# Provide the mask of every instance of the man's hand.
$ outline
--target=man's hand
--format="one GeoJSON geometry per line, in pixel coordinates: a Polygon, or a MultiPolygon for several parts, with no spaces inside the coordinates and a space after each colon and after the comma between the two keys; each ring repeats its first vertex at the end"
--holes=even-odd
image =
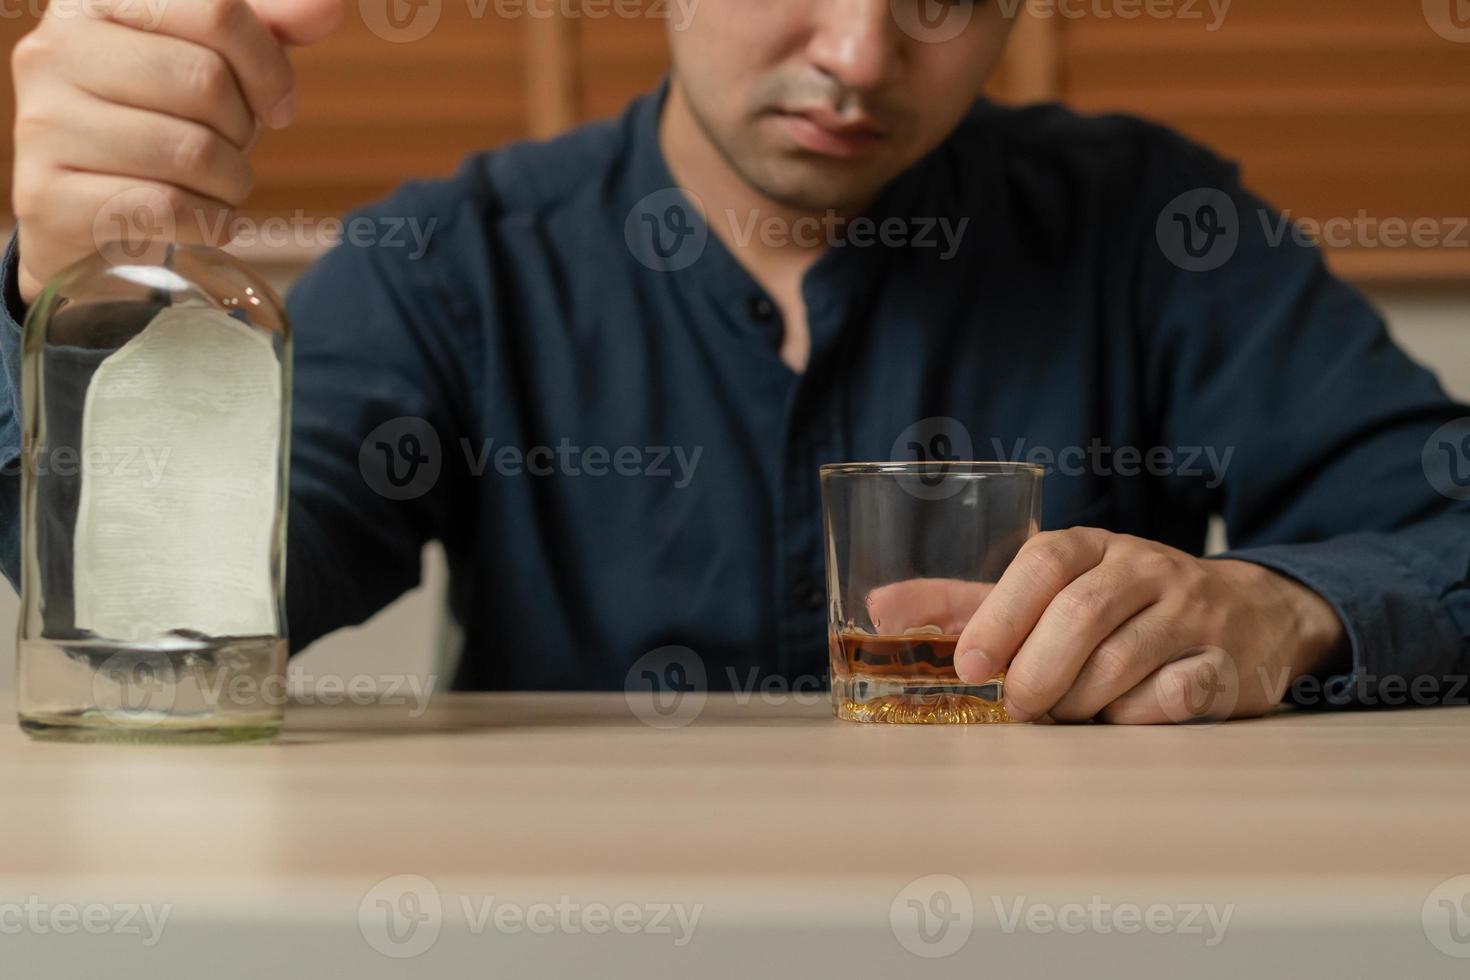
{"type": "Polygon", "coordinates": [[[90,4],[51,4],[37,27],[15,45],[11,59],[16,91],[13,209],[19,220],[19,289],[22,300],[31,303],[49,277],[114,237],[113,228],[169,229],[159,237],[182,241],[206,241],[212,229],[229,229],[232,211],[250,192],[253,177],[246,154],[261,125],[284,126],[294,115],[293,76],[284,45],[313,41],[331,31],[340,15],[340,0],[189,0],[153,5],[96,0],[90,4]]]}
{"type": "Polygon", "coordinates": [[[1279,703],[1290,681],[1333,664],[1346,650],[1344,627],[1332,607],[1314,591],[1263,567],[1248,562],[1200,559],[1152,541],[1091,528],[1042,533],[1028,541],[965,626],[957,647],[956,667],[963,680],[978,684],[1005,670],[1005,706],[1013,719],[1024,721],[1047,715],[1059,722],[1098,720],[1138,724],[1186,721],[1222,713],[1235,718],[1259,715],[1279,703]],[[1228,683],[1232,693],[1212,709],[1207,695],[1228,683]]]}

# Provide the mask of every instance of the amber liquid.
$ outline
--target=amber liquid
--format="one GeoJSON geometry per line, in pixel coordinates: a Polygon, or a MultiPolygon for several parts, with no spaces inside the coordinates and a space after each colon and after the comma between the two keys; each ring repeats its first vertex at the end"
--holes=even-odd
{"type": "Polygon", "coordinates": [[[1003,674],[979,685],[960,681],[953,664],[958,635],[920,632],[906,635],[877,635],[855,632],[839,632],[829,637],[835,716],[861,722],[925,724],[1009,723],[1003,703],[1003,674]]]}

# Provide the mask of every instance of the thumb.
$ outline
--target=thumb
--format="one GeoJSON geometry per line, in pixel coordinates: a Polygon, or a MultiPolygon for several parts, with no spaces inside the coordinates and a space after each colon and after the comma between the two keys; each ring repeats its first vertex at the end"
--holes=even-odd
{"type": "Polygon", "coordinates": [[[340,22],[342,14],[341,0],[247,0],[248,4],[280,40],[288,44],[303,45],[314,43],[328,36],[340,22]]]}

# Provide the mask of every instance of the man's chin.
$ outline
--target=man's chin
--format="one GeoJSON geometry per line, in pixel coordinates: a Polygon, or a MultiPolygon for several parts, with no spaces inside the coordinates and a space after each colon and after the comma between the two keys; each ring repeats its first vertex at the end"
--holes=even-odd
{"type": "Polygon", "coordinates": [[[892,177],[874,172],[877,168],[849,160],[835,161],[803,155],[799,156],[785,155],[782,159],[763,167],[759,176],[747,177],[750,183],[766,197],[787,208],[810,212],[836,211],[840,214],[856,213],[869,205],[892,177]]]}

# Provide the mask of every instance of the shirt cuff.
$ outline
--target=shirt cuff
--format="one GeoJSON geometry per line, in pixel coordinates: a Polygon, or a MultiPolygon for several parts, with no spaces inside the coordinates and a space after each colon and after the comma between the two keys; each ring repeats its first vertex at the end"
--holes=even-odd
{"type": "Polygon", "coordinates": [[[1252,562],[1284,575],[1317,592],[1334,608],[1344,625],[1352,650],[1352,671],[1345,675],[1305,675],[1283,692],[1286,701],[1305,708],[1327,708],[1464,703],[1468,694],[1463,660],[1464,632],[1435,582],[1436,569],[1421,567],[1423,560],[1409,543],[1396,541],[1393,534],[1360,533],[1320,542],[1241,548],[1214,557],[1252,562]]]}

